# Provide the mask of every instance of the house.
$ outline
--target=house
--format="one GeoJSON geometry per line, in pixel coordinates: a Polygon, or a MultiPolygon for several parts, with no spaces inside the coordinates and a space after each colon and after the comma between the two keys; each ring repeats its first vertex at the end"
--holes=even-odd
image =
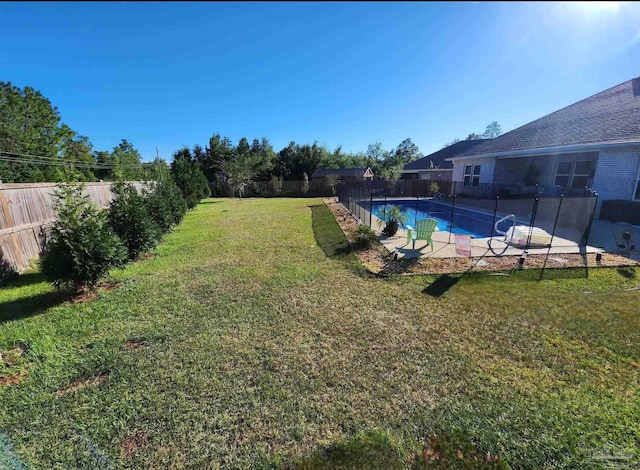
{"type": "Polygon", "coordinates": [[[373,180],[374,175],[371,168],[344,168],[340,169],[318,169],[311,175],[311,179],[316,181],[325,180],[328,174],[338,175],[340,182],[355,182],[373,180]]]}
{"type": "Polygon", "coordinates": [[[480,139],[478,140],[466,140],[457,142],[420,159],[410,163],[405,166],[401,173],[401,179],[410,180],[452,180],[454,164],[449,159],[458,155],[463,151],[470,149],[487,139],[480,139]]]}
{"type": "Polygon", "coordinates": [[[627,206],[631,203],[640,214],[640,76],[601,92],[506,133],[496,138],[485,140],[447,159],[453,163],[453,180],[461,182],[465,186],[476,186],[485,183],[494,183],[530,186],[537,185],[556,188],[558,193],[565,194],[572,191],[590,187],[599,194],[598,210],[606,201],[620,201],[627,206]]]}

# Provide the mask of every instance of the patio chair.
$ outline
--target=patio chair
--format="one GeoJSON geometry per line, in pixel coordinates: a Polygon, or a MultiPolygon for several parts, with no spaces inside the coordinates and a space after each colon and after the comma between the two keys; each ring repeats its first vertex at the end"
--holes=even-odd
{"type": "Polygon", "coordinates": [[[407,231],[407,245],[411,240],[413,243],[412,248],[415,249],[416,240],[425,240],[430,247],[431,251],[433,251],[432,233],[437,229],[437,220],[432,218],[418,220],[416,223],[416,227],[414,228],[410,225],[406,225],[407,231]]]}

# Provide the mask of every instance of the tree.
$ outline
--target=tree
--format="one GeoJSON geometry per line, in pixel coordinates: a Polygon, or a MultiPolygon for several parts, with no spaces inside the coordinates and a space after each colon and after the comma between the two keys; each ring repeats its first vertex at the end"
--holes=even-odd
{"type": "Polygon", "coordinates": [[[453,140],[444,144],[443,148],[449,147],[450,146],[461,141],[460,139],[456,138],[453,139],[453,140]]]}
{"type": "Polygon", "coordinates": [[[180,223],[187,209],[187,207],[181,192],[171,175],[170,168],[164,160],[156,158],[150,166],[147,176],[149,183],[142,191],[147,207],[149,213],[162,233],[166,233],[175,225],[180,223]]]}
{"type": "Polygon", "coordinates": [[[502,134],[502,132],[501,127],[497,121],[494,121],[488,125],[483,135],[481,136],[484,138],[493,138],[497,137],[502,134]]]}
{"type": "Polygon", "coordinates": [[[218,173],[223,171],[222,167],[223,163],[232,159],[235,155],[235,150],[231,140],[227,137],[222,137],[217,133],[209,139],[209,144],[205,149],[205,154],[196,153],[194,156],[201,166],[203,172],[209,181],[215,181],[218,173]]]}
{"type": "Polygon", "coordinates": [[[330,187],[334,196],[336,195],[336,189],[338,184],[340,180],[340,176],[338,174],[334,173],[330,173],[325,176],[327,183],[330,187]]]}
{"type": "Polygon", "coordinates": [[[306,195],[310,188],[309,185],[309,181],[307,173],[303,173],[302,192],[306,195]]]}
{"type": "MultiPolygon", "coordinates": [[[[93,154],[94,159],[98,164],[114,166],[114,161],[113,157],[109,151],[94,151],[93,154]]],[[[113,174],[113,170],[105,168],[97,168],[93,171],[97,179],[103,180],[107,180],[112,179],[113,174]]]]}
{"type": "Polygon", "coordinates": [[[115,168],[112,173],[112,177],[129,181],[139,180],[143,174],[140,154],[134,147],[134,146],[125,139],[122,139],[119,145],[114,148],[111,157],[115,168]]]}
{"type": "MultiPolygon", "coordinates": [[[[62,150],[62,158],[67,161],[77,162],[78,166],[73,168],[78,172],[78,181],[84,181],[91,182],[97,180],[90,166],[96,162],[92,153],[92,145],[88,137],[79,135],[65,124],[63,124],[60,129],[61,139],[60,145],[62,150]]],[[[51,181],[64,181],[57,175],[46,178],[51,181]]],[[[48,171],[44,175],[50,174],[51,169],[58,170],[59,167],[48,167],[48,171]]]]}
{"type": "Polygon", "coordinates": [[[27,86],[22,89],[14,86],[9,82],[0,82],[0,150],[27,162],[0,162],[0,180],[7,182],[30,182],[43,181],[45,177],[41,166],[29,162],[29,160],[36,160],[36,156],[55,158],[60,156],[62,132],[59,112],[39,91],[27,86]]]}
{"type": "Polygon", "coordinates": [[[194,159],[188,147],[184,147],[173,154],[173,160],[171,164],[171,173],[176,184],[180,190],[189,209],[193,208],[205,197],[209,195],[209,189],[208,182],[198,163],[194,159]]]}
{"type": "Polygon", "coordinates": [[[483,138],[480,134],[474,133],[472,132],[467,136],[465,140],[479,140],[483,138]]]}
{"type": "Polygon", "coordinates": [[[271,185],[276,195],[280,195],[282,191],[283,185],[283,180],[281,176],[273,175],[271,177],[271,185]]]}
{"type": "Polygon", "coordinates": [[[149,213],[145,198],[137,191],[135,187],[122,181],[118,181],[112,187],[113,196],[108,211],[108,221],[113,231],[122,241],[127,249],[129,259],[135,260],[143,253],[154,247],[160,237],[161,233],[159,228],[149,213]]]}
{"type": "Polygon", "coordinates": [[[287,180],[294,180],[298,181],[302,180],[304,173],[311,174],[317,169],[322,161],[327,161],[329,153],[326,148],[315,142],[311,145],[299,145],[292,141],[289,145],[281,150],[278,154],[275,166],[275,172],[281,175],[287,180]]]}
{"type": "Polygon", "coordinates": [[[84,192],[81,184],[66,184],[61,187],[56,195],[55,207],[58,217],[51,229],[51,236],[44,253],[41,263],[43,273],[52,281],[57,288],[72,286],[77,290],[92,288],[105,276],[111,268],[124,266],[127,256],[127,251],[119,238],[112,231],[107,220],[107,214],[96,206],[84,192]]]}
{"type": "Polygon", "coordinates": [[[379,171],[379,175],[390,181],[396,181],[400,176],[405,165],[411,162],[423,157],[423,155],[415,144],[408,138],[401,142],[394,151],[390,152],[383,162],[379,171]]]}

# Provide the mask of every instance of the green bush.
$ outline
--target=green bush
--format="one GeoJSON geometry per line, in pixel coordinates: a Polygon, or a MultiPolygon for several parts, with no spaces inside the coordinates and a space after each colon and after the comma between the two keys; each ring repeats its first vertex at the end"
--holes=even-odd
{"type": "Polygon", "coordinates": [[[148,212],[159,229],[161,234],[166,233],[174,226],[179,224],[186,213],[187,207],[180,191],[173,180],[170,174],[161,173],[156,176],[157,180],[149,182],[148,187],[143,190],[143,194],[146,204],[148,212]]]}
{"type": "Polygon", "coordinates": [[[136,259],[141,254],[153,248],[160,237],[160,229],[149,213],[145,198],[137,192],[134,186],[119,181],[112,186],[113,197],[108,213],[108,220],[112,229],[120,238],[127,248],[129,259],[136,259]]]}
{"type": "Polygon", "coordinates": [[[361,249],[367,249],[371,247],[373,243],[377,241],[378,237],[372,229],[367,226],[363,225],[359,225],[354,231],[354,244],[356,248],[361,249]]]}
{"type": "Polygon", "coordinates": [[[77,290],[95,287],[98,281],[107,275],[111,268],[124,266],[127,256],[127,250],[118,236],[113,233],[107,219],[107,214],[92,203],[88,196],[83,193],[83,186],[76,184],[65,184],[56,194],[57,200],[55,206],[58,216],[51,229],[51,233],[41,263],[43,273],[58,288],[73,287],[77,290]]]}
{"type": "Polygon", "coordinates": [[[175,153],[173,162],[171,164],[171,173],[175,182],[182,194],[189,209],[194,208],[201,200],[210,194],[209,184],[198,162],[191,159],[187,148],[175,153]]]}

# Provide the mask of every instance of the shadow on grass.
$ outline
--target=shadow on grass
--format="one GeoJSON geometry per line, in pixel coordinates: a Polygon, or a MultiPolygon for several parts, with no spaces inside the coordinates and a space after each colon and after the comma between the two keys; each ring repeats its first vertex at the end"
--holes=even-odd
{"type": "Polygon", "coordinates": [[[0,250],[0,287],[8,283],[16,278],[17,274],[14,268],[9,262],[5,260],[1,247],[0,250]]]}
{"type": "Polygon", "coordinates": [[[454,277],[448,274],[446,274],[439,277],[422,291],[423,293],[435,298],[439,298],[451,289],[461,278],[461,276],[454,277]]]}
{"type": "Polygon", "coordinates": [[[33,272],[29,272],[17,275],[7,283],[5,287],[10,288],[19,287],[23,287],[44,282],[47,282],[47,280],[43,273],[35,271],[33,272]]]}
{"type": "Polygon", "coordinates": [[[68,291],[51,291],[44,293],[11,301],[0,303],[0,323],[29,317],[41,313],[50,308],[58,305],[72,298],[74,293],[68,291]]]}
{"type": "Polygon", "coordinates": [[[312,227],[315,239],[318,245],[328,257],[339,256],[343,256],[352,253],[352,250],[347,239],[337,223],[331,211],[323,204],[309,206],[312,212],[312,227]]]}
{"type": "Polygon", "coordinates": [[[401,453],[395,448],[387,435],[380,432],[368,432],[344,439],[316,451],[313,455],[298,462],[288,468],[303,470],[331,469],[403,469],[404,465],[401,453]]]}
{"type": "Polygon", "coordinates": [[[637,278],[637,274],[635,268],[631,267],[623,267],[617,269],[617,273],[621,276],[626,279],[632,280],[637,278]]]}
{"type": "Polygon", "coordinates": [[[510,467],[498,457],[493,456],[476,448],[469,439],[463,436],[441,435],[433,435],[428,438],[425,447],[417,452],[405,455],[400,446],[391,439],[388,434],[378,431],[369,431],[339,440],[328,446],[316,450],[312,455],[286,467],[300,470],[341,469],[402,469],[406,468],[455,469],[506,469],[510,467]]]}

